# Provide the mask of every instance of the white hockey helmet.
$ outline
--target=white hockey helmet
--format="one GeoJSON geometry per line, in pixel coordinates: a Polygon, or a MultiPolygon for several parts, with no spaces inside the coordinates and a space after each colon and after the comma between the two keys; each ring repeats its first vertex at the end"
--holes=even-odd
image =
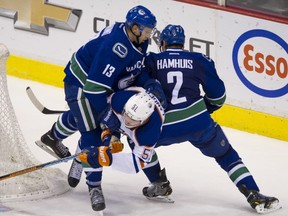
{"type": "Polygon", "coordinates": [[[152,98],[147,94],[143,92],[141,92],[134,95],[130,98],[128,100],[125,105],[124,109],[124,113],[130,118],[134,120],[142,122],[141,123],[141,124],[147,119],[150,117],[154,110],[155,104],[152,98]]]}

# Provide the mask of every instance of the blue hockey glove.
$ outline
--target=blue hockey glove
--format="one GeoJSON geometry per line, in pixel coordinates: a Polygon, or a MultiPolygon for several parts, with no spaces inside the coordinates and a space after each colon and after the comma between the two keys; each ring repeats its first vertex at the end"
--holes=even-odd
{"type": "Polygon", "coordinates": [[[206,105],[207,111],[211,114],[215,111],[221,108],[221,106],[212,104],[210,100],[205,96],[204,97],[204,101],[206,105]]]}
{"type": "Polygon", "coordinates": [[[159,81],[155,79],[150,79],[145,83],[144,87],[146,90],[156,96],[157,98],[160,102],[163,108],[166,109],[167,107],[167,102],[165,94],[159,81]]]}
{"type": "Polygon", "coordinates": [[[121,125],[119,120],[115,114],[110,106],[108,106],[102,114],[101,114],[99,119],[100,123],[102,129],[108,129],[112,132],[113,132],[119,128],[120,128],[121,125]]]}

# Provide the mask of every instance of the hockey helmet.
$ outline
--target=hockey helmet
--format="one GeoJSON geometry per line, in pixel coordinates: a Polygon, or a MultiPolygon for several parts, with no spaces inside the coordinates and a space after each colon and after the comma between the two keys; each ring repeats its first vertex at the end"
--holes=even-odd
{"type": "Polygon", "coordinates": [[[143,30],[144,27],[151,28],[151,29],[155,28],[156,24],[157,23],[156,18],[152,12],[145,7],[140,5],[138,6],[136,6],[129,10],[126,16],[126,20],[125,24],[130,28],[135,24],[139,25],[141,30],[143,30]]]}
{"type": "Polygon", "coordinates": [[[169,46],[173,44],[183,45],[184,47],[185,40],[185,36],[184,29],[179,25],[174,25],[170,24],[166,26],[162,31],[159,38],[159,46],[162,46],[164,41],[166,42],[167,46],[169,46]]]}
{"type": "Polygon", "coordinates": [[[155,104],[152,98],[147,94],[143,92],[141,92],[134,95],[130,98],[128,100],[125,105],[124,109],[124,113],[130,118],[134,120],[139,121],[142,123],[151,116],[154,111],[155,104]]]}

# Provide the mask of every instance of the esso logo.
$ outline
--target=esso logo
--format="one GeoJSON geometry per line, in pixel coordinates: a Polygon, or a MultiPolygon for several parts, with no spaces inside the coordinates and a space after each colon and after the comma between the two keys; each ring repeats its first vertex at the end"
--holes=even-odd
{"type": "Polygon", "coordinates": [[[232,57],[234,68],[239,78],[246,87],[257,94],[267,97],[279,97],[288,93],[288,44],[280,37],[274,33],[264,30],[257,29],[246,32],[238,38],[234,45],[232,57]]]}

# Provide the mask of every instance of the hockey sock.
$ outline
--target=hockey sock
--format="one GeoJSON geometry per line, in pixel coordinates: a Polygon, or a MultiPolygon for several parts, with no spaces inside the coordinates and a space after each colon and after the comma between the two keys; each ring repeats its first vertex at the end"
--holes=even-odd
{"type": "Polygon", "coordinates": [[[250,190],[254,190],[259,191],[259,189],[253,177],[246,166],[244,164],[236,151],[231,146],[229,150],[222,157],[216,158],[216,160],[221,167],[223,169],[228,173],[229,177],[234,184],[238,187],[243,184],[246,185],[247,189],[250,190]]]}
{"type": "Polygon", "coordinates": [[[101,185],[102,175],[102,167],[97,169],[96,169],[92,171],[93,170],[89,171],[85,171],[88,170],[84,168],[86,176],[86,184],[90,187],[92,188],[101,185]]]}
{"type": "Polygon", "coordinates": [[[54,124],[52,128],[53,132],[53,134],[58,140],[62,140],[66,138],[74,133],[78,130],[77,127],[76,123],[70,111],[67,111],[60,115],[56,123],[57,124],[54,124]]]}
{"type": "Polygon", "coordinates": [[[143,171],[151,183],[152,183],[159,179],[160,178],[159,174],[161,170],[160,164],[158,160],[158,156],[157,156],[156,152],[155,152],[150,163],[147,164],[143,169],[143,171]]]}

